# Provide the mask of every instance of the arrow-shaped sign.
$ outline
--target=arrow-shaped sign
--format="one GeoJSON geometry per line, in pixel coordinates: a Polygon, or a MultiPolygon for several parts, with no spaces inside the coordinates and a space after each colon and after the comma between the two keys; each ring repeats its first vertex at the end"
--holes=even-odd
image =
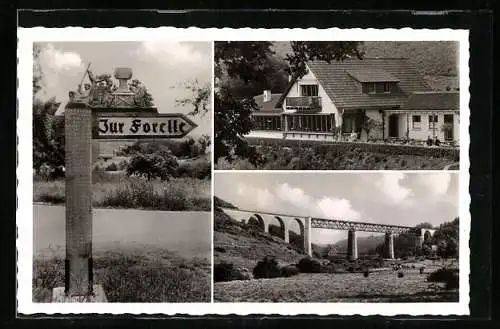
{"type": "Polygon", "coordinates": [[[184,115],[179,113],[160,114],[152,113],[97,113],[94,120],[93,139],[143,139],[152,138],[156,139],[169,138],[182,138],[198,126],[195,123],[184,115]]]}

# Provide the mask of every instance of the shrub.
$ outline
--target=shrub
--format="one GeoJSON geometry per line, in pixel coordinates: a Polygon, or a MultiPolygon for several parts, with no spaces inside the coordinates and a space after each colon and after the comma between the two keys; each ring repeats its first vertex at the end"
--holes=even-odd
{"type": "Polygon", "coordinates": [[[266,256],[263,260],[259,261],[253,270],[253,276],[258,279],[261,278],[271,278],[280,277],[281,275],[281,270],[276,260],[272,257],[266,256]]]}
{"type": "Polygon", "coordinates": [[[428,275],[427,280],[429,282],[442,282],[446,283],[449,282],[453,283],[453,280],[457,280],[459,272],[458,268],[443,267],[433,272],[428,275]]]}
{"type": "Polygon", "coordinates": [[[162,180],[169,180],[175,173],[178,166],[177,160],[168,149],[164,151],[152,154],[134,153],[127,168],[127,176],[135,175],[145,177],[149,180],[159,177],[162,180]]]}
{"type": "Polygon", "coordinates": [[[117,171],[118,169],[118,165],[117,167],[116,163],[112,162],[114,163],[112,163],[105,168],[106,171],[117,171]]]}
{"type": "Polygon", "coordinates": [[[232,263],[220,262],[222,263],[215,264],[214,267],[214,281],[216,282],[220,282],[236,280],[241,280],[248,279],[248,277],[239,271],[240,270],[235,269],[232,263]]]}
{"type": "Polygon", "coordinates": [[[295,275],[299,274],[299,270],[296,265],[289,265],[281,268],[281,276],[286,277],[294,276],[295,275]]]}
{"type": "Polygon", "coordinates": [[[226,252],[226,249],[222,247],[218,246],[216,246],[215,248],[214,246],[214,251],[217,251],[222,253],[226,252]]]}
{"type": "Polygon", "coordinates": [[[398,278],[400,278],[404,277],[404,273],[402,272],[398,272],[398,276],[397,274],[398,278]]]}
{"type": "Polygon", "coordinates": [[[365,270],[363,274],[364,277],[368,277],[369,275],[369,270],[365,270]]]}
{"type": "Polygon", "coordinates": [[[321,266],[320,262],[316,260],[309,257],[307,257],[300,260],[297,266],[301,273],[320,273],[321,271],[321,266]]]}

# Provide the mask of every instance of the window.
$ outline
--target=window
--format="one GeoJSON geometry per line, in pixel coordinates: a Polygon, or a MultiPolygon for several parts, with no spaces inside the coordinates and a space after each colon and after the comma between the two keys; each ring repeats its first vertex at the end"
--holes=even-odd
{"type": "Polygon", "coordinates": [[[437,115],[429,115],[429,129],[437,129],[438,117],[437,115]]]}
{"type": "Polygon", "coordinates": [[[414,130],[418,130],[421,129],[421,116],[419,115],[413,115],[412,118],[412,127],[414,130]]]}
{"type": "Polygon", "coordinates": [[[301,85],[301,96],[318,96],[318,85],[301,85]]]}
{"type": "Polygon", "coordinates": [[[390,83],[386,82],[384,84],[384,93],[390,93],[390,83]]]}
{"type": "Polygon", "coordinates": [[[368,85],[368,93],[373,94],[377,93],[376,92],[376,84],[374,83],[370,83],[366,84],[368,85]]]}

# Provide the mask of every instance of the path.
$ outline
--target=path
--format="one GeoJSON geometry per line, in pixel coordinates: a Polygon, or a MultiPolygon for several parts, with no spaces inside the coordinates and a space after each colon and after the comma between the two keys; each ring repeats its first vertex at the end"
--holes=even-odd
{"type": "MultiPolygon", "coordinates": [[[[184,212],[154,211],[123,209],[93,209],[93,249],[98,250],[134,248],[148,246],[167,249],[184,257],[204,257],[210,260],[211,254],[211,221],[210,212],[184,212]]],[[[33,248],[36,255],[43,256],[53,254],[64,255],[65,235],[65,206],[33,205],[33,212],[34,220],[33,224],[34,240],[33,248]]]]}

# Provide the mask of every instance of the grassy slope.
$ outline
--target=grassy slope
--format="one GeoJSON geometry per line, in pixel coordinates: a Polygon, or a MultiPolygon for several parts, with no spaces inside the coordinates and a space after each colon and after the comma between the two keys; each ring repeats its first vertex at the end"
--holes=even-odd
{"type": "Polygon", "coordinates": [[[326,274],[322,273],[314,274],[300,274],[294,277],[284,278],[221,282],[215,284],[214,295],[215,300],[221,302],[416,302],[451,301],[458,302],[458,290],[446,291],[442,289],[444,284],[438,283],[430,283],[426,281],[426,275],[420,275],[417,269],[405,270],[404,278],[397,278],[397,272],[391,271],[372,272],[368,278],[359,273],[326,274]]]}
{"type": "MultiPolygon", "coordinates": [[[[117,251],[103,251],[94,253],[94,282],[103,286],[108,302],[209,302],[211,298],[211,266],[209,260],[196,258],[188,260],[164,250],[154,250],[150,248],[125,252],[123,250],[117,251]]],[[[60,258],[50,258],[48,259],[35,259],[33,266],[33,298],[35,302],[50,302],[53,287],[64,286],[64,260],[60,258]]]]}
{"type": "Polygon", "coordinates": [[[223,261],[232,263],[239,268],[246,268],[251,272],[259,260],[269,255],[275,256],[279,263],[284,264],[296,263],[306,255],[295,249],[289,244],[280,239],[263,232],[249,231],[243,228],[241,224],[224,213],[216,211],[214,214],[214,265],[223,261]]]}

